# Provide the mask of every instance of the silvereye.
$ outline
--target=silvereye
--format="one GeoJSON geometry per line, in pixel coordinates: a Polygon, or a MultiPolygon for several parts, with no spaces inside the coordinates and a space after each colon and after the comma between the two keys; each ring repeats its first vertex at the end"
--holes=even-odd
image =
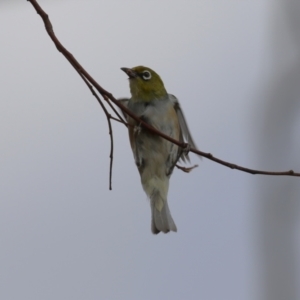
{"type": "MultiPolygon", "coordinates": [[[[150,200],[152,217],[151,229],[154,234],[161,232],[177,231],[177,229],[170,212],[167,200],[170,176],[178,160],[189,160],[188,154],[176,145],[141,127],[135,120],[124,114],[129,124],[128,128],[130,142],[136,164],[140,175],[143,188],[150,200]]],[[[187,142],[191,147],[196,148],[178,101],[175,96],[168,94],[159,75],[150,68],[142,66],[131,68],[121,68],[129,77],[131,99],[120,99],[125,106],[145,122],[174,139],[183,142],[187,142]]]]}

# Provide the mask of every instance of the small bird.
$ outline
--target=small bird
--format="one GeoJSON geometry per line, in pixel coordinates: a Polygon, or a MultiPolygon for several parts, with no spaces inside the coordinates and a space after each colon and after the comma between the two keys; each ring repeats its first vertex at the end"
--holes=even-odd
{"type": "MultiPolygon", "coordinates": [[[[128,123],[129,137],[132,150],[136,165],[140,174],[142,186],[150,201],[151,211],[152,215],[151,220],[151,229],[153,234],[157,234],[161,232],[167,233],[171,231],[177,232],[177,228],[174,222],[169,209],[167,198],[170,177],[178,160],[189,161],[188,153],[181,148],[144,128],[138,123],[127,115],[123,113],[128,123]]],[[[130,99],[123,98],[118,100],[143,121],[172,138],[181,142],[186,142],[190,147],[197,148],[190,133],[178,100],[175,96],[168,94],[160,77],[156,72],[147,67],[142,66],[138,66],[133,68],[121,68],[129,77],[131,97],[130,99]]]]}

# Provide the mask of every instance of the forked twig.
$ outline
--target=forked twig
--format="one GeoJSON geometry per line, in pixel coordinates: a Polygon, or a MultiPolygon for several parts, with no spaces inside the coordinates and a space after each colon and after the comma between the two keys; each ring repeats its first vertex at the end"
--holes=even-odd
{"type": "Polygon", "coordinates": [[[110,139],[111,143],[110,160],[109,180],[109,190],[112,190],[112,174],[113,156],[114,145],[113,140],[113,132],[112,128],[111,119],[115,119],[109,113],[99,97],[95,92],[93,88],[93,87],[80,72],[78,72],[81,77],[83,80],[87,85],[88,86],[92,93],[98,101],[105,114],[107,118],[109,130],[110,139]]]}

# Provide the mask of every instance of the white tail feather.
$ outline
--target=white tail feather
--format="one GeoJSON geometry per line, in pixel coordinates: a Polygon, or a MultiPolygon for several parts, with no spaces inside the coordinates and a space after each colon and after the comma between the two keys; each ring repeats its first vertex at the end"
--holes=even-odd
{"type": "Polygon", "coordinates": [[[154,234],[158,234],[160,232],[168,233],[170,231],[174,231],[176,233],[177,229],[172,217],[168,206],[167,199],[163,199],[160,194],[159,191],[155,191],[151,196],[150,201],[151,206],[152,220],[151,229],[154,234]]]}

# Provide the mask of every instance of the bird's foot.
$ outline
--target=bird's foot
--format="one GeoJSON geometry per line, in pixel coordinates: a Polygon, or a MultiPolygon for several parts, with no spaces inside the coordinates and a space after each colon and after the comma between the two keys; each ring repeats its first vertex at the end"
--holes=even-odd
{"type": "Polygon", "coordinates": [[[135,135],[139,135],[141,131],[142,127],[141,126],[141,122],[139,125],[135,125],[133,129],[135,135]]]}
{"type": "Polygon", "coordinates": [[[198,167],[198,165],[196,165],[189,167],[184,167],[176,164],[176,167],[182,171],[186,173],[190,173],[194,168],[198,167]]]}

